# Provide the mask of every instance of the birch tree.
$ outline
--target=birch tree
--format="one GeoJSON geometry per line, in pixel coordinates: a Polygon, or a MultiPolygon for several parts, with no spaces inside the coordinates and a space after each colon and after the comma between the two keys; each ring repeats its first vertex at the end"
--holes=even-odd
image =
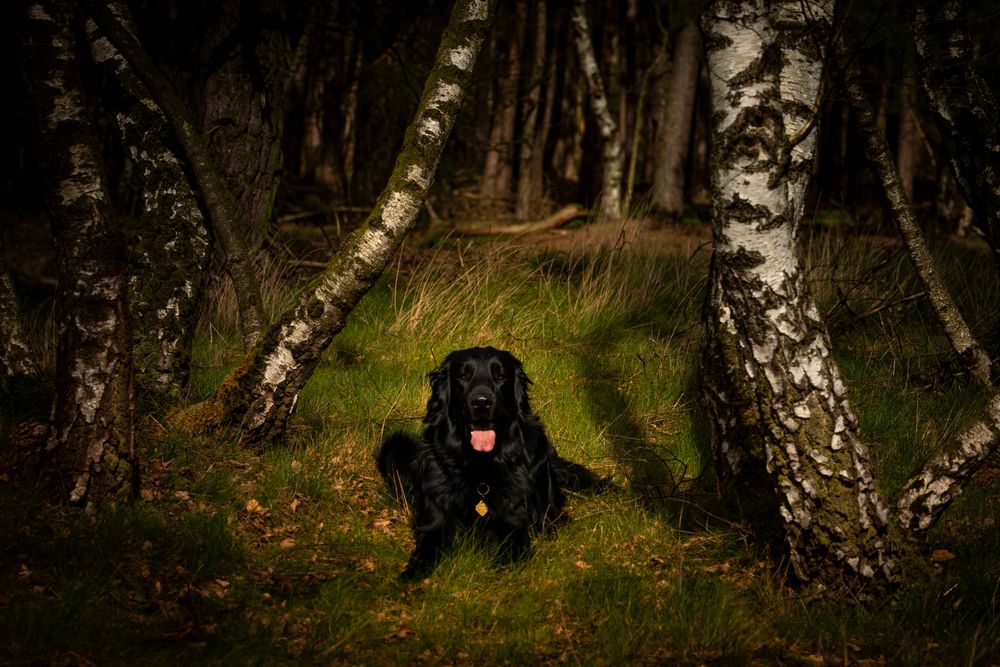
{"type": "Polygon", "coordinates": [[[586,14],[585,0],[574,0],[572,7],[571,16],[578,56],[590,95],[590,103],[597,125],[600,138],[602,161],[602,178],[601,211],[605,217],[616,218],[621,215],[622,185],[622,159],[618,125],[610,111],[602,77],[600,73],[594,51],[586,14]]]}
{"type": "Polygon", "coordinates": [[[1000,434],[1000,396],[992,397],[985,415],[911,477],[893,505],[882,499],[842,376],[830,352],[830,340],[804,278],[797,242],[805,192],[816,147],[815,110],[832,13],[830,0],[761,2],[716,1],[704,16],[713,110],[713,255],[704,317],[703,392],[712,424],[717,465],[723,486],[746,506],[757,502],[757,525],[777,528],[795,580],[812,590],[834,595],[879,596],[906,578],[904,551],[921,539],[998,445],[1000,434]]]}
{"type": "MultiPolygon", "coordinates": [[[[120,83],[125,92],[113,112],[125,151],[141,173],[142,209],[137,221],[137,231],[131,241],[133,253],[129,274],[129,301],[132,313],[133,357],[137,382],[146,390],[157,395],[177,399],[187,384],[190,371],[191,348],[209,256],[210,237],[197,195],[190,184],[171,137],[169,122],[124,58],[101,33],[93,21],[87,21],[87,33],[94,62],[120,83]]],[[[134,36],[135,31],[126,6],[113,1],[110,6],[120,24],[134,36]]]]}
{"type": "Polygon", "coordinates": [[[212,397],[175,415],[174,423],[186,429],[200,430],[226,424],[241,426],[246,439],[254,441],[280,438],[295,408],[298,394],[311,375],[325,349],[345,325],[348,314],[376,281],[412,226],[435,176],[437,165],[469,85],[476,60],[495,13],[495,0],[456,0],[415,116],[408,128],[391,177],[366,221],[344,241],[337,254],[303,292],[299,302],[275,323],[257,345],[225,379],[212,397]]]}
{"type": "Polygon", "coordinates": [[[41,152],[47,156],[47,172],[51,180],[49,203],[59,276],[57,307],[58,334],[53,425],[45,450],[46,471],[52,474],[70,501],[79,504],[135,495],[137,471],[133,450],[132,380],[126,294],[124,238],[113,219],[93,124],[87,115],[73,33],[73,12],[64,0],[39,0],[28,4],[24,35],[24,52],[41,152]]]}

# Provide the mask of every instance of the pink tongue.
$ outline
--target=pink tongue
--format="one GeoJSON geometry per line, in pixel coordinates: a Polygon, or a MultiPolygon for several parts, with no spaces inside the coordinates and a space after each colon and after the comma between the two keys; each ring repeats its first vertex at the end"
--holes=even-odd
{"type": "Polygon", "coordinates": [[[496,435],[495,431],[491,430],[471,430],[471,443],[474,450],[480,452],[491,452],[495,443],[496,435]]]}

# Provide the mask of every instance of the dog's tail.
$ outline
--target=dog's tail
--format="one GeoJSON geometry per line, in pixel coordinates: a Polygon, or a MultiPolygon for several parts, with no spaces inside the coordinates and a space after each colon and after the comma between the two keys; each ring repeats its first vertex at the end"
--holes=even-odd
{"type": "Polygon", "coordinates": [[[396,499],[402,502],[411,503],[414,496],[416,477],[414,466],[418,442],[413,435],[402,432],[397,432],[386,438],[381,445],[376,455],[376,466],[396,499]]]}
{"type": "Polygon", "coordinates": [[[592,491],[597,492],[607,490],[613,486],[609,479],[601,477],[583,465],[555,456],[551,462],[552,472],[561,488],[573,491],[592,491]]]}

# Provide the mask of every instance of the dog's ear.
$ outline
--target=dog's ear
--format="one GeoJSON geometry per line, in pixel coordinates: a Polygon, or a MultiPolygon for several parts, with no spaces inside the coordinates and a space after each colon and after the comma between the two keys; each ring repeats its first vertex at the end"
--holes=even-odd
{"type": "Polygon", "coordinates": [[[447,418],[450,399],[450,374],[451,360],[447,357],[438,369],[433,371],[428,375],[431,385],[431,395],[428,401],[423,423],[430,425],[437,425],[447,418]]]}
{"type": "Polygon", "coordinates": [[[519,417],[523,419],[533,416],[530,406],[528,396],[528,388],[531,383],[531,381],[525,372],[520,361],[515,358],[511,357],[513,370],[514,398],[519,417]]]}

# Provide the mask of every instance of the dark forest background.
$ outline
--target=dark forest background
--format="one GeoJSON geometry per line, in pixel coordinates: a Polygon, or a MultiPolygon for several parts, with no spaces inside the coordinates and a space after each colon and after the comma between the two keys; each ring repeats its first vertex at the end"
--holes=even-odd
{"type": "MultiPolygon", "coordinates": [[[[362,219],[387,180],[450,11],[450,2],[373,2],[130,2],[142,44],[196,117],[245,208],[246,235],[255,247],[266,247],[280,221],[336,225],[345,231],[362,219]]],[[[534,2],[501,2],[496,24],[477,66],[473,88],[449,143],[421,223],[540,218],[571,201],[591,207],[601,190],[598,139],[573,43],[568,3],[548,3],[541,78],[533,80],[537,45],[534,2]],[[530,113],[541,164],[530,167],[519,157],[530,113]],[[529,205],[517,210],[518,179],[530,168],[529,205]]],[[[621,141],[626,174],[633,168],[633,210],[662,219],[707,219],[709,193],[707,81],[698,41],[679,39],[702,9],[697,3],[618,0],[589,4],[594,43],[621,141]],[[683,151],[683,211],[665,209],[653,192],[658,160],[665,158],[657,148],[671,96],[686,93],[670,86],[672,68],[693,47],[699,63],[686,145],[669,148],[683,151]]],[[[908,20],[909,2],[851,3],[844,29],[852,35],[865,85],[922,222],[934,233],[973,233],[968,212],[956,188],[920,86],[908,20]]],[[[46,231],[39,156],[32,140],[30,112],[24,103],[26,81],[15,66],[1,70],[9,102],[1,108],[3,227],[10,268],[17,283],[30,292],[55,283],[46,231]]],[[[818,219],[865,227],[884,219],[883,201],[847,104],[834,88],[825,97],[819,126],[821,133],[809,208],[818,219]]],[[[123,96],[113,78],[89,68],[87,97],[101,140],[116,208],[125,215],[139,213],[142,182],[110,118],[123,96]]],[[[968,4],[968,24],[980,73],[995,87],[997,7],[991,2],[968,4]]],[[[4,63],[19,63],[18,2],[2,8],[4,63]]]]}

